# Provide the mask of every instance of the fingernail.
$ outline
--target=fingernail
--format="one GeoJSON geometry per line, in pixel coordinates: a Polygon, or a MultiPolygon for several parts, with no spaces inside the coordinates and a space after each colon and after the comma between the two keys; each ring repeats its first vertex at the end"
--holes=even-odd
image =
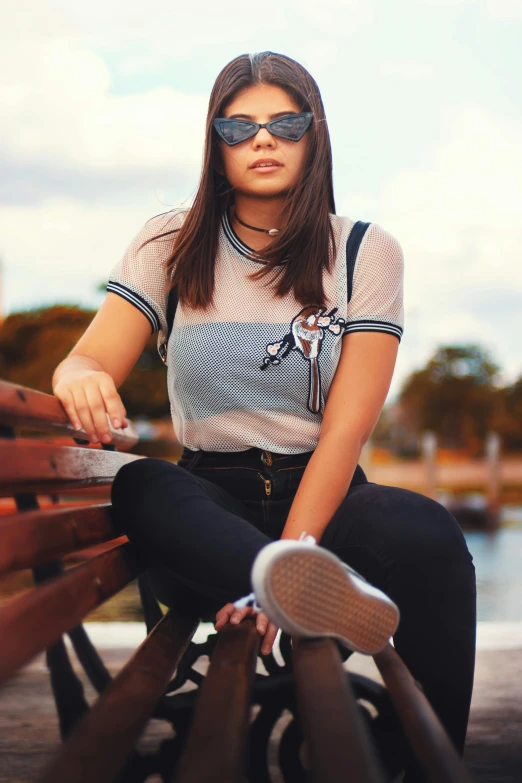
{"type": "Polygon", "coordinates": [[[258,631],[261,633],[265,633],[266,627],[265,625],[261,624],[259,625],[258,626],[258,631]]]}
{"type": "Polygon", "coordinates": [[[106,443],[110,442],[111,439],[110,435],[107,434],[103,436],[102,440],[106,443]]]}
{"type": "Polygon", "coordinates": [[[231,623],[236,624],[239,622],[239,618],[235,616],[234,615],[231,619],[231,623]]]}
{"type": "Polygon", "coordinates": [[[98,443],[99,441],[97,437],[96,436],[92,436],[92,439],[91,439],[93,443],[98,443]]]}
{"type": "Polygon", "coordinates": [[[268,654],[270,651],[270,647],[266,646],[265,645],[262,649],[262,651],[264,654],[268,654]]]}
{"type": "Polygon", "coordinates": [[[116,428],[120,428],[121,424],[120,420],[116,418],[113,421],[113,426],[116,428]]]}
{"type": "Polygon", "coordinates": [[[74,429],[76,430],[80,430],[81,428],[81,423],[80,425],[77,421],[74,425],[74,429]]]}

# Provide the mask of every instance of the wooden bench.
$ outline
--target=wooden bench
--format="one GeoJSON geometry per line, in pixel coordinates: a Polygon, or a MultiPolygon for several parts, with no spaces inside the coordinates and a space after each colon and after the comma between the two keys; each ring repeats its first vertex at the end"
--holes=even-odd
{"type": "Polygon", "coordinates": [[[444,783],[471,780],[421,691],[391,646],[374,657],[389,692],[368,678],[347,673],[341,664],[350,653],[331,640],[300,640],[281,635],[280,654],[258,657],[259,636],[251,619],[209,635],[207,641],[196,645],[192,640],[201,618],[186,619],[171,610],[164,614],[148,586],[146,576],[125,537],[118,536],[112,524],[110,504],[91,497],[72,507],[60,502],[60,494],[109,487],[117,471],[124,463],[143,457],[125,453],[139,441],[132,425],[125,431],[113,431],[113,443],[91,445],[82,431],[74,432],[57,398],[0,380],[0,497],[14,499],[13,511],[0,517],[0,574],[31,568],[35,586],[0,607],[0,684],[45,649],[63,744],[38,780],[47,783],[98,783],[143,781],[155,773],[175,783],[266,783],[271,780],[266,753],[275,727],[286,714],[286,728],[280,732],[279,765],[284,781],[383,783],[396,775],[395,746],[400,736],[397,715],[429,781],[444,783]],[[80,622],[93,610],[137,577],[148,636],[113,680],[80,622]],[[154,754],[139,753],[135,745],[151,717],[170,722],[176,735],[162,742],[154,754]],[[70,660],[62,635],[67,634],[80,664],[99,696],[90,707],[70,660]],[[205,677],[193,666],[205,654],[211,662],[205,677]],[[67,556],[86,549],[86,560],[73,566],[67,556]],[[41,498],[49,495],[54,503],[42,509],[41,498]],[[179,690],[189,681],[199,688],[179,690]],[[35,437],[36,431],[52,438],[35,437]]]}

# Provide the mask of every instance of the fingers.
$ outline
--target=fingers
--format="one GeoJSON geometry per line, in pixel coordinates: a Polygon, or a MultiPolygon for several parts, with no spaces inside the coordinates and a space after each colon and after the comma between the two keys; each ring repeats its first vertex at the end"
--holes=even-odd
{"type": "Polygon", "coordinates": [[[109,443],[112,439],[110,421],[115,429],[119,429],[128,426],[126,419],[126,410],[118,393],[113,379],[108,373],[97,371],[83,372],[74,375],[70,375],[55,387],[54,392],[62,404],[72,424],[75,429],[84,429],[89,439],[94,443],[100,442],[109,443]]]}
{"type": "Polygon", "coordinates": [[[247,616],[255,614],[253,607],[245,607],[241,609],[236,609],[233,603],[226,604],[226,605],[216,613],[216,621],[215,626],[216,630],[220,630],[229,622],[233,624],[237,624],[247,616]]]}
{"type": "Polygon", "coordinates": [[[99,442],[96,437],[94,424],[85,390],[82,386],[73,391],[75,406],[81,423],[83,428],[92,442],[99,442]]]}
{"type": "MultiPolygon", "coordinates": [[[[241,609],[236,609],[233,603],[228,603],[216,613],[215,629],[219,631],[229,622],[232,624],[236,624],[240,622],[247,616],[255,615],[256,613],[253,607],[245,607],[241,609]]],[[[279,630],[278,626],[268,620],[267,615],[262,612],[257,614],[256,628],[261,636],[264,636],[261,652],[266,655],[270,653],[279,630]]]]}
{"type": "MultiPolygon", "coordinates": [[[[235,625],[245,618],[256,614],[255,609],[251,606],[246,606],[242,609],[237,609],[232,603],[226,605],[216,613],[216,621],[214,625],[216,631],[220,631],[228,623],[235,625]]],[[[261,651],[263,655],[267,655],[272,650],[279,628],[270,621],[264,612],[258,612],[256,623],[256,628],[262,637],[264,634],[263,645],[261,651]]]]}
{"type": "Polygon", "coordinates": [[[221,609],[216,613],[216,619],[215,626],[216,630],[221,630],[222,627],[229,621],[230,617],[234,610],[234,606],[232,603],[228,603],[221,609]]]}
{"type": "Polygon", "coordinates": [[[279,629],[274,623],[268,622],[267,628],[265,633],[261,650],[262,654],[266,655],[270,653],[272,649],[275,640],[279,629]]]}
{"type": "Polygon", "coordinates": [[[71,391],[66,389],[59,398],[62,405],[74,429],[78,430],[82,429],[82,426],[71,391]]]}
{"type": "Polygon", "coordinates": [[[269,622],[267,616],[262,612],[260,612],[257,618],[256,627],[260,635],[264,635],[266,631],[269,622]]]}
{"type": "Polygon", "coordinates": [[[106,443],[112,439],[108,422],[105,401],[101,391],[100,386],[92,384],[85,387],[85,393],[94,425],[94,437],[99,440],[106,443]]]}
{"type": "Polygon", "coordinates": [[[114,428],[118,429],[128,425],[125,420],[126,410],[113,380],[110,375],[100,376],[99,384],[105,405],[106,410],[114,428]]]}

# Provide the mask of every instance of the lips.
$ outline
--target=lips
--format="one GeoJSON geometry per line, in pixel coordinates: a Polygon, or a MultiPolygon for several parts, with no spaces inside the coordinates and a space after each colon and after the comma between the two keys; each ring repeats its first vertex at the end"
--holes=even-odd
{"type": "Polygon", "coordinates": [[[276,166],[280,167],[283,165],[278,161],[274,159],[259,159],[249,168],[255,168],[272,166],[276,166]]]}

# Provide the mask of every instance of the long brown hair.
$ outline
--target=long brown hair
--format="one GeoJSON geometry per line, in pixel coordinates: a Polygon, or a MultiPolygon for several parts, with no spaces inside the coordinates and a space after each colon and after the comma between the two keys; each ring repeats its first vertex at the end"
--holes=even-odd
{"type": "Polygon", "coordinates": [[[288,216],[284,231],[264,249],[253,253],[252,258],[265,262],[251,276],[254,281],[272,273],[269,283],[276,282],[274,290],[276,296],[283,297],[292,290],[296,299],[304,305],[323,304],[325,297],[323,282],[323,269],[330,270],[336,253],[335,238],[328,213],[335,213],[332,174],[332,157],[330,140],[320,91],[315,81],[305,68],[289,57],[271,52],[265,52],[252,55],[242,54],[227,64],[219,74],[212,89],[207,116],[205,146],[201,178],[194,202],[188,211],[181,228],[160,234],[144,243],[177,232],[172,254],[165,264],[170,287],[177,286],[178,299],[194,308],[205,308],[212,302],[214,282],[214,268],[218,246],[219,229],[223,214],[234,202],[234,192],[222,171],[221,157],[217,135],[213,128],[213,119],[220,116],[239,91],[258,84],[273,84],[285,90],[295,101],[301,111],[311,111],[315,114],[308,133],[307,152],[300,177],[286,197],[285,210],[288,216]]]}

